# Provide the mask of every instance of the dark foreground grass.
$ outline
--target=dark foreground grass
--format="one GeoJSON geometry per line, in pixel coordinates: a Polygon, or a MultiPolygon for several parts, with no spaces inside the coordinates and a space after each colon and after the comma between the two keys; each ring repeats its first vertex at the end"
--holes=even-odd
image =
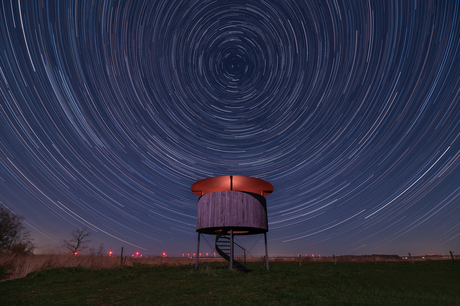
{"type": "Polygon", "coordinates": [[[97,271],[78,268],[55,269],[32,273],[24,278],[0,282],[0,305],[108,305],[112,304],[133,305],[334,305],[460,305],[460,266],[458,262],[444,261],[431,261],[412,264],[407,262],[349,263],[340,263],[336,266],[332,263],[303,263],[301,267],[296,263],[287,263],[279,262],[271,263],[270,272],[255,266],[251,273],[232,272],[211,264],[204,265],[197,271],[191,266],[170,267],[139,265],[123,269],[101,270],[97,271]]]}

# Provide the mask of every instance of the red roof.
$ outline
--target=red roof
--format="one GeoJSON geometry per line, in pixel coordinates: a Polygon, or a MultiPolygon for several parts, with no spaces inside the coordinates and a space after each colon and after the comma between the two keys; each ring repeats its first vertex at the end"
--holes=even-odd
{"type": "Polygon", "coordinates": [[[205,179],[198,181],[191,186],[191,191],[195,194],[199,196],[209,193],[220,191],[227,191],[231,190],[249,192],[259,194],[263,196],[266,196],[272,193],[274,189],[271,184],[261,179],[251,177],[243,176],[219,176],[205,179]]]}

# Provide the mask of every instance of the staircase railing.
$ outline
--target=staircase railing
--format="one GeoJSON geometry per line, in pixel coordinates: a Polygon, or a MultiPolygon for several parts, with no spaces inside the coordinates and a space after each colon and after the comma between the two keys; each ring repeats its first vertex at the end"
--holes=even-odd
{"type": "Polygon", "coordinates": [[[243,261],[243,266],[246,266],[246,249],[240,245],[238,243],[234,242],[234,258],[238,259],[240,262],[243,261]]]}
{"type": "MultiPolygon", "coordinates": [[[[215,248],[219,255],[229,262],[230,262],[230,237],[220,234],[216,236],[215,248]]],[[[246,266],[246,249],[237,243],[233,242],[234,247],[233,267],[238,270],[247,270],[246,266]],[[236,258],[245,260],[243,264],[236,260],[236,258]]]]}

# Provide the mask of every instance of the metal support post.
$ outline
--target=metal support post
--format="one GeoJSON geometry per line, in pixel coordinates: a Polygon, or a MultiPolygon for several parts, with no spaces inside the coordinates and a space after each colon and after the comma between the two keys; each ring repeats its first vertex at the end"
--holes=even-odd
{"type": "Polygon", "coordinates": [[[234,240],[233,233],[233,229],[231,229],[230,232],[230,270],[233,270],[234,251],[234,243],[233,238],[234,240]]]}
{"type": "Polygon", "coordinates": [[[198,233],[198,241],[197,246],[196,261],[196,269],[198,269],[199,257],[200,240],[201,233],[198,233]]]}
{"type": "Polygon", "coordinates": [[[269,266],[268,253],[268,249],[267,242],[266,231],[264,234],[265,245],[266,261],[266,269],[269,270],[269,266]]]}

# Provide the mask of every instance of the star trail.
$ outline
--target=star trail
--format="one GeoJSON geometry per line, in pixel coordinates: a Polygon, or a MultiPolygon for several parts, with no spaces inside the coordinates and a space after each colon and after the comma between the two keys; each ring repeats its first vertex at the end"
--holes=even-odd
{"type": "Polygon", "coordinates": [[[59,248],[61,238],[77,227],[90,227],[94,244],[104,243],[106,249],[124,249],[152,254],[194,253],[197,235],[195,231],[197,198],[189,189],[193,183],[204,178],[223,175],[253,176],[268,181],[275,187],[268,199],[269,254],[416,254],[460,252],[460,1],[225,1],[165,1],[1,1],[0,9],[0,203],[24,218],[41,253],[59,248]]]}

